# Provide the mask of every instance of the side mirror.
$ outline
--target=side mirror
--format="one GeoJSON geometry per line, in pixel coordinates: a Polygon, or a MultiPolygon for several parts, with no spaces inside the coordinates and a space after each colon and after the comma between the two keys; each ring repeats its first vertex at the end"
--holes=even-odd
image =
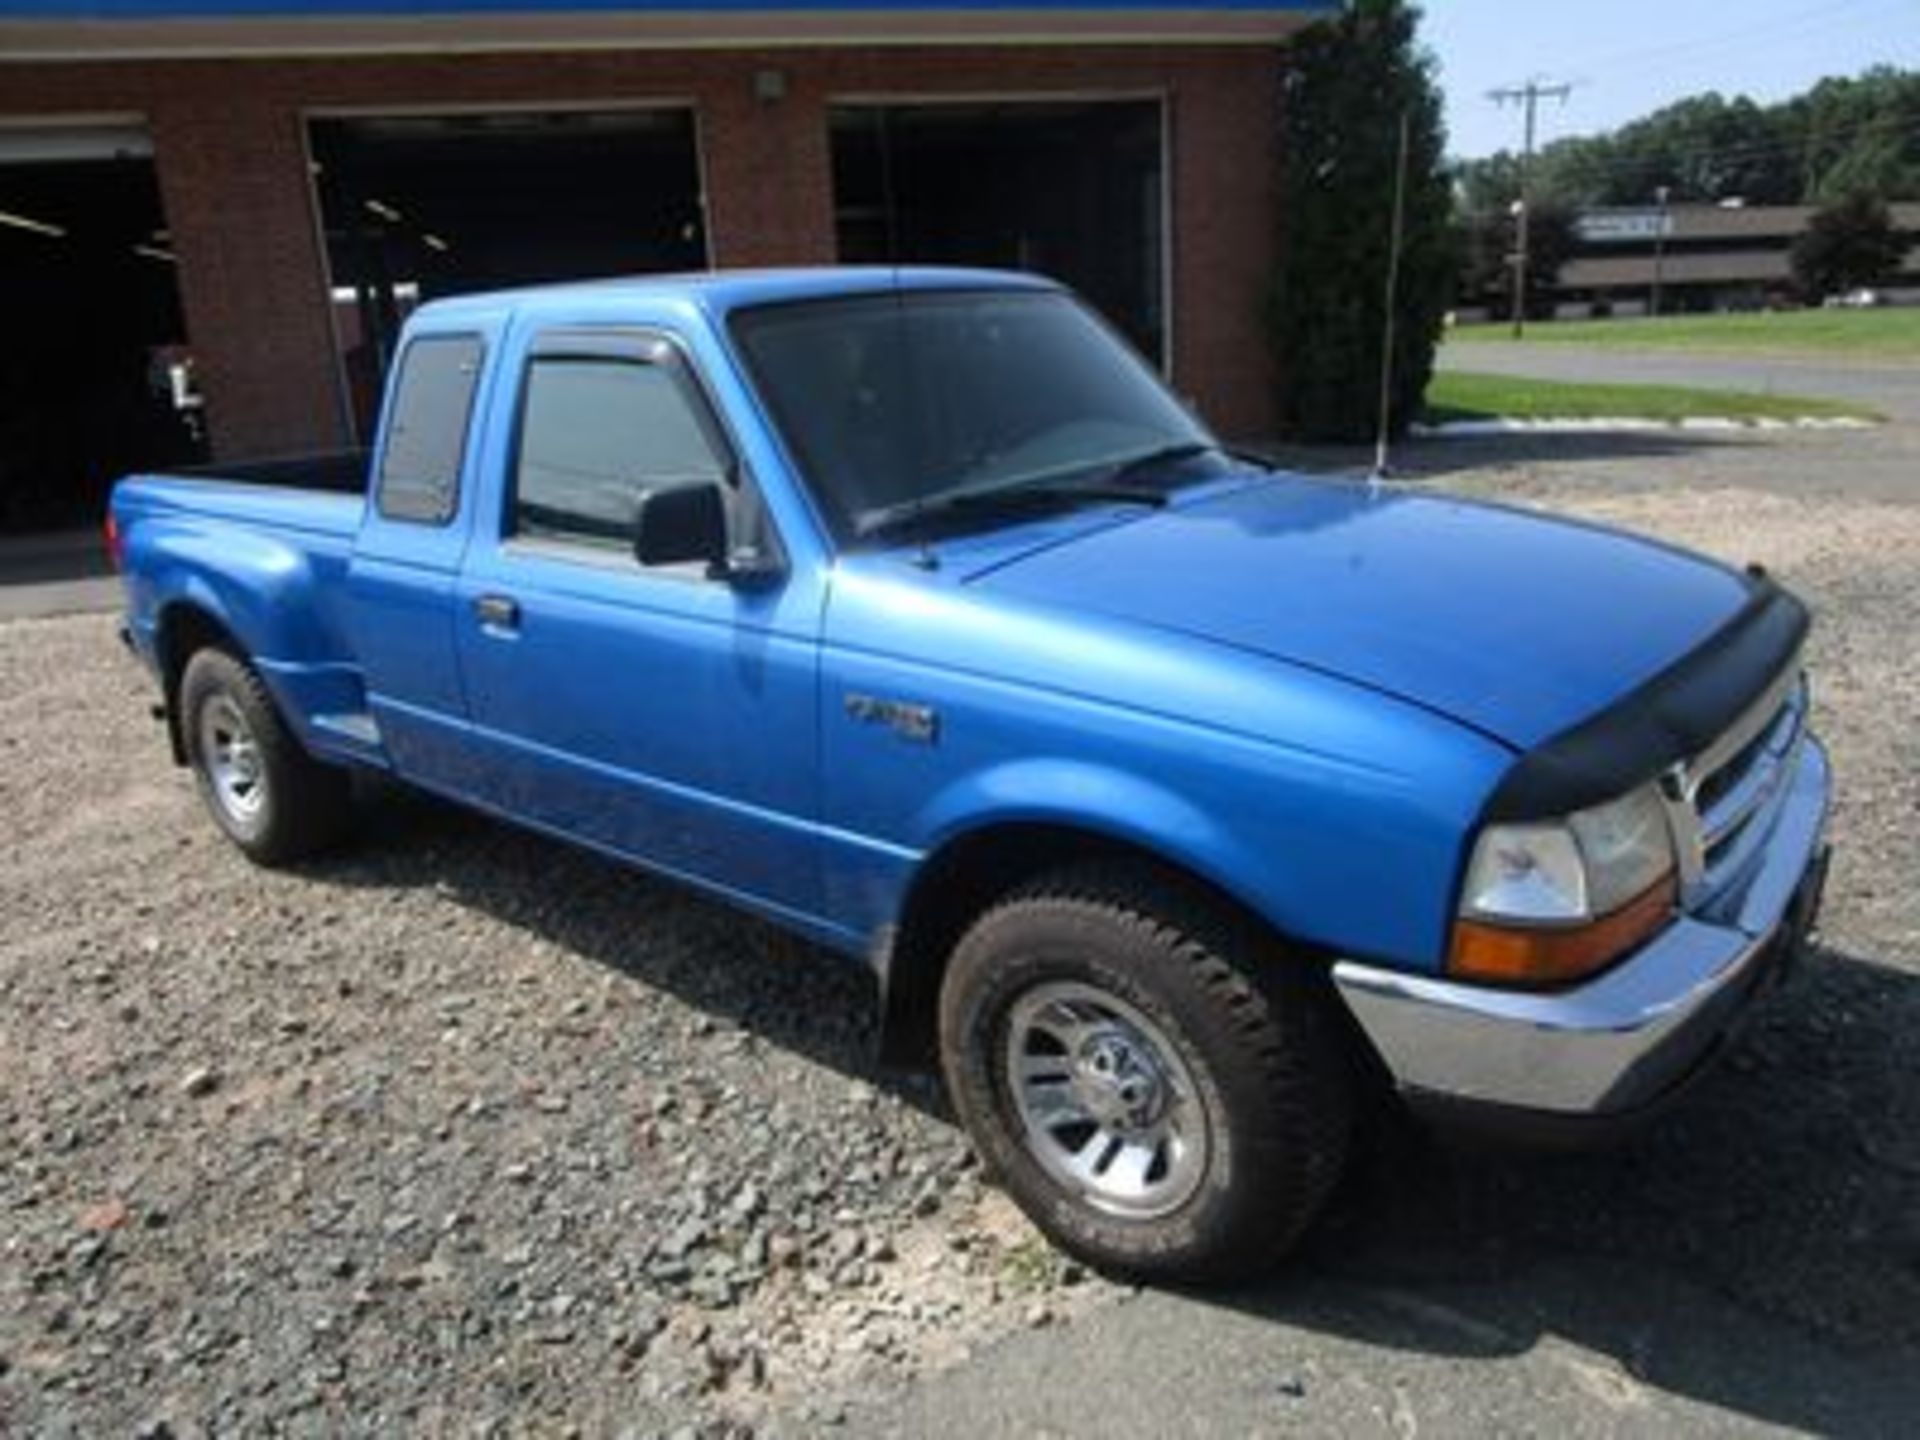
{"type": "Polygon", "coordinates": [[[698,483],[647,492],[641,496],[635,521],[634,552],[641,565],[656,566],[689,562],[705,562],[716,574],[725,570],[728,556],[726,508],[720,486],[710,483],[698,483]]]}
{"type": "Polygon", "coordinates": [[[710,578],[723,579],[742,588],[760,587],[777,581],[784,572],[779,560],[756,549],[730,550],[726,497],[719,483],[698,482],[645,493],[640,500],[634,527],[634,552],[641,565],[654,566],[693,562],[705,563],[710,578]]]}

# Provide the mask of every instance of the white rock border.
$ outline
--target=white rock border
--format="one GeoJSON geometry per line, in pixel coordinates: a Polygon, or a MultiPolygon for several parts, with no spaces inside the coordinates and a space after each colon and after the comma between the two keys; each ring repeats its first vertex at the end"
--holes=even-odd
{"type": "Polygon", "coordinates": [[[1802,430],[1847,430],[1871,428],[1879,422],[1850,416],[1805,416],[1788,419],[1769,417],[1743,418],[1700,416],[1669,420],[1648,417],[1616,416],[1606,417],[1528,419],[1508,417],[1444,422],[1436,425],[1417,422],[1411,425],[1408,433],[1423,438],[1468,438],[1507,435],[1566,435],[1660,431],[1690,431],[1719,432],[1802,430]]]}

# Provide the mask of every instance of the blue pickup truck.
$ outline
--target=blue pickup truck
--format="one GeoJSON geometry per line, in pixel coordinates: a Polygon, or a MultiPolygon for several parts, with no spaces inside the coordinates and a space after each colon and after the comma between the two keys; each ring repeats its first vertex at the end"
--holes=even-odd
{"type": "Polygon", "coordinates": [[[1814,919],[1826,863],[1827,759],[1808,729],[1804,607],[1773,581],[1639,538],[1481,503],[1283,473],[1225,449],[1082,302],[1032,276],[890,268],[721,274],[526,290],[429,303],[408,322],[372,456],[123,480],[109,518],[128,588],[127,640],[156,678],[176,761],[190,767],[214,821],[256,862],[283,864],[340,839],[350,822],[350,773],[367,769],[688,882],[874,969],[888,1057],[934,1062],[987,1167],[1058,1243],[1108,1269],[1191,1279],[1246,1271],[1286,1250],[1340,1176],[1360,1107],[1392,1096],[1441,1119],[1556,1139],[1612,1130],[1667,1098],[1710,1059],[1750,1001],[1791,966],[1814,919]]]}

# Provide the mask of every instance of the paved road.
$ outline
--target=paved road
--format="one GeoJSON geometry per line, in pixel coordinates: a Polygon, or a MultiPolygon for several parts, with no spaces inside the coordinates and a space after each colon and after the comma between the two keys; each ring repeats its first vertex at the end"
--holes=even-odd
{"type": "Polygon", "coordinates": [[[1907,1434],[1920,1407],[1920,1382],[1907,1359],[1871,1359],[1810,1342],[1793,1326],[1765,1320],[1659,1271],[1627,1270],[1597,1259],[1539,1264],[1513,1285],[1349,1282],[1322,1274],[1220,1302],[1146,1291],[1075,1324],[1004,1339],[967,1367],[946,1373],[882,1406],[849,1414],[848,1434],[966,1440],[1042,1435],[1116,1440],[1292,1434],[1365,1435],[1699,1435],[1776,1430],[1859,1436],[1907,1434]]]}
{"type": "MultiPolygon", "coordinates": [[[[1798,498],[1831,498],[1844,501],[1920,502],[1920,424],[1898,422],[1850,430],[1700,432],[1665,428],[1639,431],[1430,437],[1404,441],[1390,454],[1391,470],[1398,479],[1444,487],[1491,476],[1545,474],[1557,484],[1592,486],[1606,492],[1748,490],[1798,498]]],[[[1372,447],[1268,447],[1278,462],[1304,471],[1363,474],[1372,466],[1372,447]]]]}
{"type": "Polygon", "coordinates": [[[98,532],[85,531],[0,539],[0,621],[70,613],[111,610],[119,606],[120,584],[111,573],[98,532]]]}
{"type": "Polygon", "coordinates": [[[1920,423],[1920,365],[1810,357],[1780,358],[1689,354],[1543,343],[1478,341],[1443,346],[1437,362],[1442,369],[1495,373],[1574,382],[1664,384],[1770,392],[1855,402],[1900,421],[1920,423]]]}

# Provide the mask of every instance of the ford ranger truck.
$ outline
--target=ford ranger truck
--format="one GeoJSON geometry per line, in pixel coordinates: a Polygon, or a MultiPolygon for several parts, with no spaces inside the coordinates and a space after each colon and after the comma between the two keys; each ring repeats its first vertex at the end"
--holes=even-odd
{"type": "Polygon", "coordinates": [[[214,822],[255,862],[285,864],[343,836],[353,771],[371,771],[684,882],[873,969],[887,1057],[934,1060],[987,1168],[1060,1246],[1111,1271],[1189,1279],[1241,1274],[1287,1250],[1340,1177],[1359,1110],[1390,1087],[1418,1112],[1552,1139],[1614,1129],[1674,1094],[1800,950],[1822,891],[1829,764],[1809,730],[1804,607],[1772,580],[1641,538],[1459,498],[1282,473],[1227,451],[1084,303],[1042,279],[975,270],[824,269],[640,279],[434,301],[407,322],[371,454],[120,482],[110,512],[126,583],[128,640],[157,682],[175,759],[190,769],[214,822]]]}

